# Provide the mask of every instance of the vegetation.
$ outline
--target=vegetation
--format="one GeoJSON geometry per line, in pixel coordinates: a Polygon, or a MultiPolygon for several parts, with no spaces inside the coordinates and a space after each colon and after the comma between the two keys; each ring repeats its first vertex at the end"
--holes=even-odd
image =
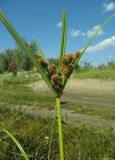
{"type": "MultiPolygon", "coordinates": [[[[10,68],[12,68],[9,66],[13,63],[15,63],[16,69],[14,71],[17,70],[17,71],[21,71],[23,70],[28,71],[32,69],[33,68],[33,64],[32,63],[25,53],[18,47],[19,48],[13,49],[8,49],[1,53],[0,54],[0,73],[6,72],[8,71],[12,71],[10,68]]],[[[34,44],[32,43],[27,45],[30,46],[28,47],[34,51],[35,50],[34,48],[34,44]]]]}
{"type": "MultiPolygon", "coordinates": [[[[9,49],[4,52],[5,53],[0,53],[0,76],[4,77],[5,73],[8,73],[9,71],[14,72],[14,76],[16,74],[20,74],[20,72],[22,72],[21,74],[22,76],[24,71],[25,72],[32,78],[32,76],[35,77],[35,75],[34,73],[38,72],[37,71],[34,67],[30,60],[21,50],[19,53],[19,49],[15,49],[9,50],[9,49]],[[12,63],[14,63],[16,67],[15,67],[13,71],[12,63]],[[16,58],[13,58],[14,57],[16,58]]],[[[86,62],[81,62],[79,63],[79,67],[73,72],[72,76],[77,78],[80,79],[89,78],[102,79],[115,80],[115,62],[113,61],[111,61],[106,64],[98,65],[100,66],[94,67],[90,64],[92,63],[86,62]]],[[[53,59],[51,58],[47,61],[51,64],[55,64],[58,69],[59,63],[59,59],[53,59]]],[[[37,77],[36,75],[36,79],[37,81],[37,77]]],[[[19,79],[19,76],[18,77],[19,79]]]]}
{"type": "MultiPolygon", "coordinates": [[[[17,79],[15,83],[15,80],[14,83],[4,82],[1,84],[0,93],[1,97],[0,95],[0,102],[2,102],[6,104],[19,105],[19,106],[24,105],[37,107],[39,106],[44,108],[44,107],[48,106],[52,103],[53,106],[54,104],[54,99],[53,99],[50,97],[45,96],[41,96],[34,92],[26,86],[24,85],[27,83],[27,77],[25,83],[20,83],[22,82],[17,83],[17,79]]],[[[29,81],[28,82],[30,82],[30,79],[28,78],[29,81]]]]}
{"type": "MultiPolygon", "coordinates": [[[[17,78],[12,76],[8,79],[14,83],[10,83],[3,80],[0,90],[0,95],[2,95],[0,98],[0,114],[0,123],[1,129],[6,129],[12,133],[16,138],[24,149],[30,159],[37,160],[42,160],[40,159],[46,160],[48,155],[49,138],[51,133],[52,123],[52,118],[34,117],[26,113],[24,107],[26,104],[26,111],[31,109],[35,110],[39,108],[44,109],[42,108],[50,109],[55,107],[55,100],[51,98],[46,96],[42,96],[34,92],[26,85],[32,83],[33,78],[31,82],[29,77],[23,74],[23,76],[17,78]]],[[[115,136],[115,132],[112,128],[108,129],[95,127],[93,128],[85,122],[79,123],[81,122],[76,122],[76,124],[66,124],[68,123],[63,124],[64,144],[65,160],[78,159],[82,160],[86,159],[90,159],[112,158],[115,156],[114,151],[115,144],[114,141],[115,136]]],[[[109,120],[115,120],[115,109],[110,107],[104,107],[91,105],[71,103],[69,102],[65,104],[61,104],[62,109],[66,109],[71,110],[75,113],[80,113],[84,115],[94,115],[109,120]]],[[[20,160],[23,158],[19,150],[6,134],[0,131],[0,155],[2,160],[5,160],[10,158],[20,160]]],[[[51,159],[59,160],[59,154],[57,124],[57,119],[54,128],[53,137],[51,147],[51,159]]],[[[35,79],[36,81],[39,75],[35,75],[35,79]]]]}
{"type": "Polygon", "coordinates": [[[74,71],[73,76],[74,77],[79,78],[77,79],[91,78],[100,79],[111,80],[115,80],[115,63],[114,61],[110,61],[112,62],[109,62],[105,65],[100,65],[97,67],[92,67],[89,62],[88,66],[84,65],[86,66],[81,66],[80,64],[79,69],[76,70],[78,71],[74,71]]]}
{"type": "MultiPolygon", "coordinates": [[[[24,149],[28,156],[31,160],[45,160],[47,159],[48,151],[48,145],[49,141],[50,133],[52,122],[52,120],[47,118],[41,118],[39,117],[34,119],[28,115],[26,115],[19,110],[16,110],[12,111],[12,110],[7,108],[3,105],[1,105],[0,108],[0,127],[9,130],[16,138],[24,149]]],[[[85,124],[85,121],[84,124],[76,123],[76,125],[65,125],[63,124],[64,143],[65,159],[68,160],[74,160],[81,159],[79,160],[90,159],[94,159],[111,158],[115,157],[114,149],[115,147],[114,139],[115,137],[115,133],[113,129],[95,128],[95,129],[85,124]]],[[[20,153],[18,149],[5,133],[1,132],[0,133],[0,140],[1,138],[0,145],[0,156],[2,160],[10,159],[14,159],[21,160],[22,158],[20,153]]],[[[55,122],[55,124],[53,138],[53,140],[51,148],[51,159],[59,160],[58,141],[58,137],[57,126],[55,122]]]]}

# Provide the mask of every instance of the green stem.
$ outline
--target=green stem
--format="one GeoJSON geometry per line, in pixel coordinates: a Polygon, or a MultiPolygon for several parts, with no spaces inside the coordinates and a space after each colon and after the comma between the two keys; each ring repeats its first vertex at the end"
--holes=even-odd
{"type": "Polygon", "coordinates": [[[59,140],[60,154],[60,160],[64,160],[64,155],[63,146],[63,142],[62,129],[61,116],[60,102],[60,98],[56,98],[56,107],[58,115],[58,126],[59,136],[59,140]]]}

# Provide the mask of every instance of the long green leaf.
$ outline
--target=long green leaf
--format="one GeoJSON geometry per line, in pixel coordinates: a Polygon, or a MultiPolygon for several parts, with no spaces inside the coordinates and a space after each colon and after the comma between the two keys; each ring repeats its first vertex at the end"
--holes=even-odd
{"type": "Polygon", "coordinates": [[[64,17],[65,23],[65,27],[64,31],[65,29],[64,37],[64,41],[63,54],[64,55],[66,51],[66,41],[67,29],[67,14],[65,10],[65,16],[64,17]]]}
{"type": "Polygon", "coordinates": [[[10,132],[6,130],[1,130],[4,132],[10,137],[19,149],[22,155],[25,159],[25,160],[29,160],[29,159],[27,155],[19,143],[16,139],[10,132]]]}
{"type": "Polygon", "coordinates": [[[62,60],[64,53],[65,55],[66,49],[66,39],[67,25],[67,15],[65,9],[62,14],[62,36],[61,41],[60,54],[60,68],[62,64],[62,60]]]}
{"type": "Polygon", "coordinates": [[[46,60],[45,57],[44,53],[41,47],[36,38],[34,38],[34,42],[41,56],[44,60],[46,60]]]}
{"type": "Polygon", "coordinates": [[[77,65],[79,60],[81,57],[85,52],[93,41],[96,37],[101,30],[102,32],[102,30],[108,23],[115,15],[115,13],[111,15],[103,24],[95,33],[89,41],[82,51],[80,56],[76,61],[74,67],[76,67],[76,65],[77,65]]]}
{"type": "Polygon", "coordinates": [[[26,47],[22,39],[11,24],[5,16],[1,10],[0,11],[0,19],[9,32],[16,41],[17,43],[28,56],[29,58],[33,63],[39,71],[39,72],[43,78],[45,82],[46,82],[48,86],[53,92],[56,97],[58,96],[58,94],[54,87],[52,85],[44,71],[42,67],[37,61],[35,58],[35,57],[31,51],[26,47]]]}

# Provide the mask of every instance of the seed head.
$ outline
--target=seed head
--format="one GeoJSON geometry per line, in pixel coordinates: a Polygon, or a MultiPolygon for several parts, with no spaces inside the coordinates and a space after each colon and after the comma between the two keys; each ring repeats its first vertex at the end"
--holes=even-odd
{"type": "Polygon", "coordinates": [[[40,54],[37,54],[35,55],[37,59],[40,59],[41,58],[40,54]]]}
{"type": "Polygon", "coordinates": [[[55,74],[51,76],[51,79],[55,85],[60,85],[62,82],[63,78],[57,74],[55,74]]]}
{"type": "Polygon", "coordinates": [[[80,57],[81,53],[82,52],[78,51],[74,54],[74,59],[78,59],[80,57]]]}
{"type": "Polygon", "coordinates": [[[61,70],[63,74],[67,77],[69,76],[73,68],[71,66],[67,66],[62,64],[61,70]]]}
{"type": "Polygon", "coordinates": [[[56,72],[56,65],[52,63],[51,65],[50,63],[50,69],[49,76],[51,79],[52,75],[56,74],[57,70],[56,72]]]}
{"type": "Polygon", "coordinates": [[[56,74],[52,75],[51,79],[53,83],[53,85],[56,89],[58,92],[62,92],[63,90],[62,82],[63,80],[62,76],[57,75],[59,74],[56,74]]]}
{"type": "Polygon", "coordinates": [[[45,70],[46,68],[47,70],[48,64],[45,60],[44,61],[41,57],[38,61],[45,70]]]}
{"type": "Polygon", "coordinates": [[[62,61],[63,64],[66,65],[71,64],[72,63],[74,58],[72,54],[68,54],[70,55],[64,55],[62,61]]]}
{"type": "Polygon", "coordinates": [[[51,71],[54,70],[56,70],[56,66],[53,62],[51,65],[50,63],[50,67],[51,71]]]}

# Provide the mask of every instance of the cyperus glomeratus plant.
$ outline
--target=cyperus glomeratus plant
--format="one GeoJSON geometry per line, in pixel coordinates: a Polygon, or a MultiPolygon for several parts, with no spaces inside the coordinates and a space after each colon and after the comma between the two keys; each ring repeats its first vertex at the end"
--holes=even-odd
{"type": "MultiPolygon", "coordinates": [[[[76,67],[77,66],[80,59],[86,50],[95,38],[97,35],[104,27],[115,15],[115,13],[107,19],[104,23],[100,28],[100,29],[96,31],[96,32],[82,51],[78,51],[73,54],[66,54],[66,42],[67,22],[67,15],[65,9],[62,14],[62,36],[61,41],[60,54],[59,67],[57,70],[55,64],[48,64],[47,59],[46,61],[45,56],[40,46],[36,40],[35,41],[36,44],[38,48],[40,54],[35,55],[32,52],[25,44],[22,39],[16,31],[9,21],[5,16],[1,10],[0,13],[0,19],[9,32],[16,41],[17,43],[23,50],[28,56],[35,66],[50,89],[51,89],[54,94],[54,96],[56,99],[56,108],[58,116],[58,125],[59,137],[60,157],[61,160],[64,160],[63,141],[62,133],[61,114],[60,102],[60,98],[62,94],[67,82],[73,71],[76,67]]],[[[24,156],[26,157],[25,159],[28,157],[24,156]]]]}

